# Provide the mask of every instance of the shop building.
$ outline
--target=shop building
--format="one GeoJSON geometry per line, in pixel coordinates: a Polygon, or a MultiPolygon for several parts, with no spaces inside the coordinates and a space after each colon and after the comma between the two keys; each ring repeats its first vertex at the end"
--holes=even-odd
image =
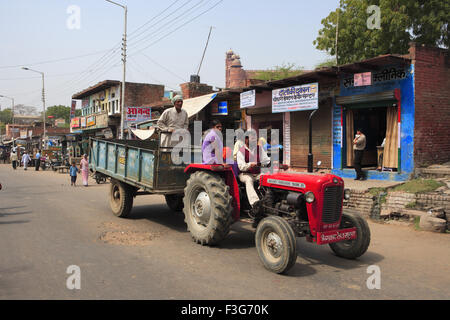
{"type": "MultiPolygon", "coordinates": [[[[72,99],[82,101],[82,113],[81,117],[76,117],[71,120],[71,132],[76,133],[82,133],[87,136],[101,136],[107,138],[118,137],[120,133],[121,115],[121,107],[122,103],[121,96],[121,82],[113,80],[105,80],[72,96],[72,99]]],[[[164,85],[159,85],[127,82],[125,88],[125,107],[130,108],[139,109],[140,112],[142,108],[148,110],[152,104],[156,104],[161,101],[164,96],[164,85]]],[[[146,115],[151,116],[151,112],[146,112],[146,115]]],[[[125,126],[130,125],[130,123],[126,123],[125,126]]]]}
{"type": "Polygon", "coordinates": [[[283,161],[294,170],[304,170],[307,166],[310,110],[292,112],[288,109],[283,112],[274,112],[273,91],[283,89],[292,92],[305,85],[318,85],[317,109],[312,118],[312,152],[315,161],[321,160],[321,169],[328,169],[333,173],[342,177],[355,178],[352,141],[355,136],[356,129],[361,128],[368,140],[363,159],[363,170],[368,179],[403,181],[412,177],[415,169],[430,164],[450,161],[450,83],[448,50],[412,45],[408,55],[385,55],[338,67],[324,68],[286,79],[248,86],[244,88],[244,93],[254,92],[254,103],[245,108],[245,120],[249,128],[258,129],[270,127],[280,129],[280,142],[284,146],[283,161]]]}

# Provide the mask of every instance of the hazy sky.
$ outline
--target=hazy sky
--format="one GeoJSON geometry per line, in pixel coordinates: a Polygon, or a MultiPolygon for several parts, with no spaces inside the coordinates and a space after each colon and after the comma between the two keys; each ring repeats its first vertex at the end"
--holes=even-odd
{"type": "MultiPolygon", "coordinates": [[[[128,48],[127,81],[164,84],[167,90],[179,90],[179,84],[188,81],[191,75],[197,72],[210,27],[214,27],[200,73],[201,82],[218,87],[225,87],[225,54],[230,48],[240,55],[244,69],[266,69],[285,63],[292,63],[309,69],[327,58],[326,53],[316,50],[312,43],[321,27],[321,20],[338,6],[338,0],[307,1],[303,0],[283,0],[273,1],[259,0],[169,0],[165,1],[143,0],[115,0],[128,6],[128,48]]],[[[72,95],[105,79],[122,80],[122,73],[120,44],[123,32],[124,9],[103,0],[0,0],[0,33],[1,37],[0,64],[0,95],[6,95],[14,98],[16,104],[32,105],[41,108],[41,75],[32,72],[21,70],[19,66],[26,66],[45,73],[46,105],[64,104],[69,106],[72,95]],[[77,25],[73,14],[66,12],[71,5],[80,8],[80,28],[69,28],[67,22],[77,25]]],[[[0,98],[1,108],[10,107],[10,100],[0,98]]]]}

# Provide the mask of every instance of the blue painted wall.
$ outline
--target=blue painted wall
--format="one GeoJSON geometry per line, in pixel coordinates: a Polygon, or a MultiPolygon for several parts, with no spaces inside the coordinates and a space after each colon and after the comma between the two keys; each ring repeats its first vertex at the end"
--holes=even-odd
{"type": "MultiPolygon", "coordinates": [[[[351,74],[342,76],[340,80],[340,96],[346,96],[375,93],[397,89],[401,89],[401,135],[400,139],[401,155],[401,172],[388,172],[366,171],[368,179],[399,181],[403,181],[408,180],[414,169],[414,160],[413,156],[414,146],[414,117],[415,113],[414,98],[414,65],[412,65],[404,67],[407,76],[403,79],[380,82],[376,82],[370,86],[355,87],[353,86],[344,86],[344,80],[354,76],[351,74]]],[[[343,169],[342,156],[346,149],[344,131],[345,133],[345,118],[342,131],[340,127],[341,123],[341,106],[336,106],[334,98],[333,105],[333,168],[332,173],[345,178],[355,178],[355,169],[343,169]]],[[[395,66],[386,66],[387,70],[393,67],[400,68],[395,66]]]]}

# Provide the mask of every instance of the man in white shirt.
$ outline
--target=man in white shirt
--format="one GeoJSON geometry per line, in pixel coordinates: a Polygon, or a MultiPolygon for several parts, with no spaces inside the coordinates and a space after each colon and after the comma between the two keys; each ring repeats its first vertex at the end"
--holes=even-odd
{"type": "Polygon", "coordinates": [[[237,153],[237,162],[240,172],[239,177],[240,181],[244,183],[246,187],[246,191],[249,203],[252,207],[260,200],[254,188],[254,182],[260,178],[261,174],[261,169],[259,165],[264,166],[268,166],[270,163],[270,159],[267,155],[263,148],[259,147],[256,142],[256,135],[250,135],[250,139],[247,135],[245,138],[245,145],[241,147],[237,153]],[[250,147],[254,148],[251,151],[250,147]]]}
{"type": "Polygon", "coordinates": [[[178,129],[188,129],[189,121],[188,115],[186,111],[182,109],[183,101],[182,97],[180,95],[176,95],[172,100],[174,107],[166,110],[163,113],[160,117],[157,123],[157,127],[164,133],[161,133],[161,147],[169,147],[179,142],[171,143],[171,137],[173,132],[178,129]]]}

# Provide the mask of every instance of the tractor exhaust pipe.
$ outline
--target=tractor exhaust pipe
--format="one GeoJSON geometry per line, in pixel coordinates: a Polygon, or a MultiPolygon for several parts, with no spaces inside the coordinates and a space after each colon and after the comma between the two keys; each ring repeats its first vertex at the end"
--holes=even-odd
{"type": "Polygon", "coordinates": [[[317,110],[316,108],[314,111],[312,111],[309,117],[309,145],[308,164],[308,172],[311,173],[313,172],[313,163],[312,144],[312,117],[317,110]]]}

